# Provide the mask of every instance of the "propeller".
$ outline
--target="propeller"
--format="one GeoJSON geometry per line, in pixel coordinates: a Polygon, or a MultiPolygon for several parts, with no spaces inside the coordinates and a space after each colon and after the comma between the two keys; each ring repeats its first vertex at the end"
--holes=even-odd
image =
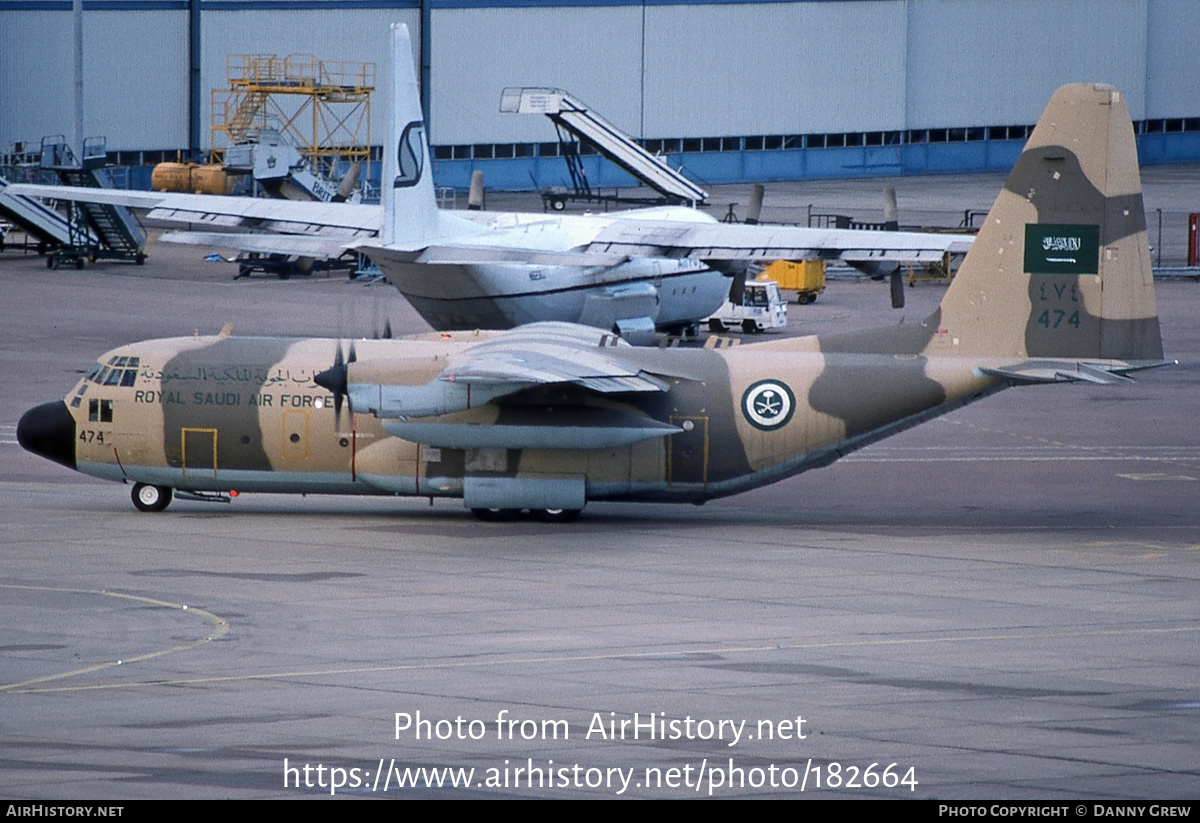
{"type": "Polygon", "coordinates": [[[892,308],[903,308],[905,305],[905,293],[902,272],[898,269],[890,275],[889,281],[892,308]]]}
{"type": "Polygon", "coordinates": [[[340,427],[340,419],[343,399],[348,399],[348,365],[357,361],[354,341],[350,342],[348,357],[344,358],[340,342],[336,351],[333,366],[321,372],[313,377],[314,382],[332,393],[334,397],[335,419],[336,425],[340,427]]]}

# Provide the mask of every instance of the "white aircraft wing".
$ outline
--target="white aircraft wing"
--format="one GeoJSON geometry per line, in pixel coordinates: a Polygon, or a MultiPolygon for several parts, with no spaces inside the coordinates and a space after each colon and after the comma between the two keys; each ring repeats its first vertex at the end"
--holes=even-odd
{"type": "MultiPolygon", "coordinates": [[[[482,237],[429,237],[423,242],[409,243],[404,252],[426,250],[426,257],[412,262],[470,264],[523,262],[542,265],[611,266],[634,257],[692,258],[717,261],[736,260],[820,259],[850,262],[936,262],[946,253],[965,253],[973,239],[962,235],[716,223],[704,221],[658,220],[632,215],[626,220],[619,215],[603,218],[604,225],[585,246],[572,251],[491,245],[482,237]]],[[[326,203],[165,192],[144,192],[94,188],[15,184],[7,192],[32,197],[102,203],[150,210],[149,218],[215,229],[230,235],[222,240],[217,232],[189,231],[163,235],[168,242],[229,247],[249,251],[307,256],[337,257],[357,242],[366,252],[386,255],[389,250],[377,246],[384,212],[379,206],[342,203],[326,203]],[[347,241],[323,244],[314,238],[347,241]],[[291,239],[298,236],[315,239],[308,243],[291,239]]],[[[470,220],[495,220],[497,216],[485,213],[465,213],[470,220]]]]}
{"type": "Polygon", "coordinates": [[[245,232],[230,233],[219,232],[170,231],[163,234],[159,239],[164,242],[195,246],[229,248],[244,252],[263,254],[277,254],[318,259],[335,259],[355,247],[355,241],[335,237],[295,234],[264,234],[245,232]]]}
{"type": "Polygon", "coordinates": [[[639,220],[617,220],[596,235],[586,251],[645,257],[694,258],[704,260],[756,260],[761,261],[815,259],[839,260],[849,263],[872,262],[937,262],[946,253],[966,253],[973,239],[965,235],[759,225],[639,220]]]}
{"type": "Polygon", "coordinates": [[[96,188],[16,184],[8,188],[11,193],[51,200],[69,200],[117,205],[150,210],[148,218],[178,223],[280,234],[337,237],[349,239],[376,237],[381,229],[382,211],[378,206],[344,203],[332,203],[166,192],[146,192],[96,188]]]}

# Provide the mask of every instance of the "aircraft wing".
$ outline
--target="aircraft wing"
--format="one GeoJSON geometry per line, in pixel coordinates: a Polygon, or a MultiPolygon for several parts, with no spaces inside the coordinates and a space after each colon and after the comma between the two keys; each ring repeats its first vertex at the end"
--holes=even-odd
{"type": "Polygon", "coordinates": [[[101,203],[151,210],[147,217],[158,220],[230,230],[253,231],[278,234],[320,236],[351,239],[376,237],[381,230],[382,210],[377,206],[343,203],[329,203],[168,192],[148,192],[82,187],[16,184],[9,187],[10,193],[45,199],[101,203]]]}
{"type": "Polygon", "coordinates": [[[163,242],[196,246],[231,248],[244,252],[263,254],[277,254],[318,259],[335,259],[355,247],[355,241],[330,237],[295,234],[276,234],[176,231],[163,233],[159,240],[163,242]]]}
{"type": "Polygon", "coordinates": [[[438,378],[442,380],[483,384],[494,383],[515,383],[526,386],[568,383],[599,393],[650,392],[665,392],[669,386],[661,380],[645,373],[636,366],[610,355],[613,350],[632,347],[617,336],[598,329],[566,323],[547,322],[531,324],[497,336],[469,348],[446,368],[438,378]]]}
{"type": "MultiPolygon", "coordinates": [[[[372,413],[383,420],[384,429],[401,438],[444,448],[612,448],[647,439],[678,433],[681,429],[634,412],[617,408],[564,403],[554,390],[544,396],[529,394],[519,403],[497,405],[493,402],[528,390],[573,388],[610,397],[628,393],[666,392],[669,386],[661,377],[644,372],[633,360],[626,362],[619,354],[633,348],[616,336],[598,329],[564,323],[535,323],[490,337],[455,356],[441,373],[425,384],[411,385],[373,381],[388,371],[388,364],[372,361],[345,366],[346,390],[355,413],[372,413]]],[[[326,387],[338,385],[337,373],[323,373],[317,381],[326,387]]]]}
{"type": "Polygon", "coordinates": [[[765,261],[813,259],[838,260],[848,263],[883,262],[938,262],[947,253],[966,253],[973,239],[965,235],[760,225],[639,220],[617,220],[597,234],[587,247],[587,251],[636,256],[691,258],[714,261],[751,260],[765,261]]]}

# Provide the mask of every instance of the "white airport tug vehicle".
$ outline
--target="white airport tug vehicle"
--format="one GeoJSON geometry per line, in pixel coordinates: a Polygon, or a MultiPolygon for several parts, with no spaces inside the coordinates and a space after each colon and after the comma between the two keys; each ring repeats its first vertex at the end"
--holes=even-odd
{"type": "Polygon", "coordinates": [[[785,328],[787,324],[787,306],[775,281],[750,281],[745,284],[741,304],[735,305],[728,300],[712,315],[706,319],[710,331],[722,332],[732,328],[739,328],[745,333],[760,333],[764,331],[785,328]]]}

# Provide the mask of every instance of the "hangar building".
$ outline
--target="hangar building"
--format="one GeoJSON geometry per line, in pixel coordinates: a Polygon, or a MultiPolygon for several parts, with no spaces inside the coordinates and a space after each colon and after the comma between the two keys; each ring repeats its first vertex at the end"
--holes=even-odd
{"type": "MultiPolygon", "coordinates": [[[[563,173],[553,127],[546,119],[499,113],[501,89],[517,86],[555,87],[566,90],[702,183],[1008,169],[1051,92],[1064,82],[1103,81],[1123,90],[1137,129],[1143,163],[1200,161],[1200,54],[1193,42],[1200,25],[1200,4],[1190,0],[665,0],[83,0],[84,136],[104,135],[113,161],[139,166],[209,148],[210,90],[226,87],[228,55],[306,53],[321,60],[374,62],[380,68],[369,133],[377,146],[386,134],[386,31],[393,20],[408,23],[421,62],[439,185],[466,187],[473,169],[483,168],[490,188],[521,188],[558,183],[563,173]]],[[[46,134],[73,134],[73,25],[72,0],[0,0],[0,147],[36,143],[46,134]]],[[[595,185],[628,185],[623,172],[597,163],[595,185]]]]}

